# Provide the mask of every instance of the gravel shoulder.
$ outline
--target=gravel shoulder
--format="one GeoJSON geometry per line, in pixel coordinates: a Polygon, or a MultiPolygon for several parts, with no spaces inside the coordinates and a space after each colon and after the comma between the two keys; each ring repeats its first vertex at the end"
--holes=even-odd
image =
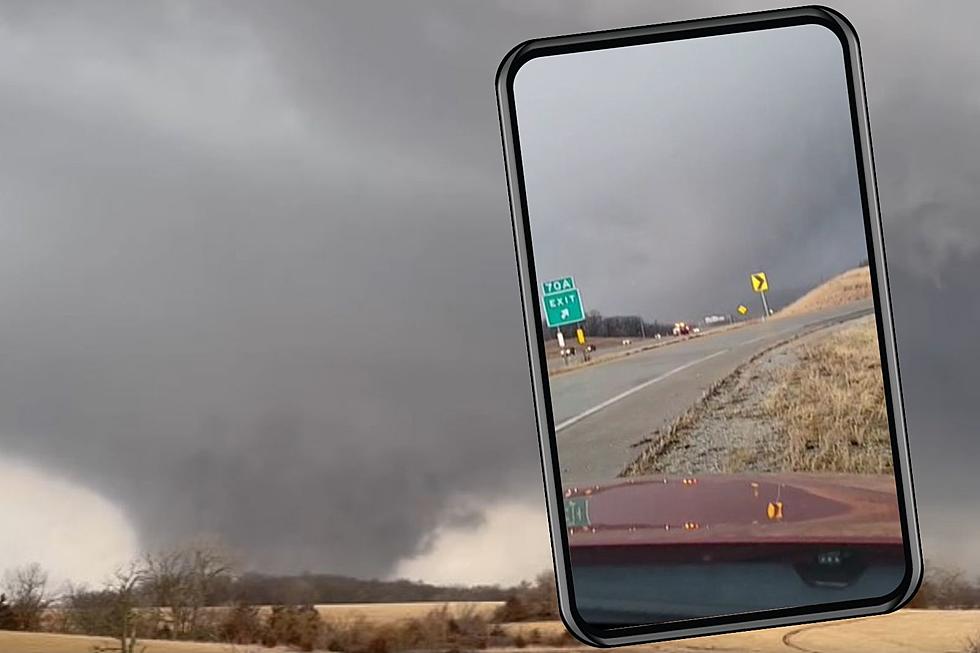
{"type": "Polygon", "coordinates": [[[621,472],[621,477],[659,473],[674,475],[749,472],[826,471],[882,473],[890,470],[891,452],[886,422],[882,428],[878,421],[858,420],[847,414],[875,407],[874,370],[868,368],[864,349],[842,360],[846,365],[860,368],[861,378],[853,381],[848,372],[828,367],[827,352],[836,353],[843,344],[874,330],[873,315],[779,343],[753,357],[707,391],[701,401],[664,428],[635,444],[637,458],[621,472]],[[816,381],[832,384],[827,390],[816,393],[811,385],[816,381]],[[822,429],[827,437],[808,437],[806,429],[822,429]],[[803,398],[827,404],[811,407],[799,400],[803,398]],[[861,436],[851,436],[850,431],[861,431],[861,436]]]}

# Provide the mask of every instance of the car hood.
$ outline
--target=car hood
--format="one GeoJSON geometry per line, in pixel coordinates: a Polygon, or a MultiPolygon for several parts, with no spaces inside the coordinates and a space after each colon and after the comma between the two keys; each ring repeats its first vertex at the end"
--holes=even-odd
{"type": "Polygon", "coordinates": [[[644,477],[607,484],[567,487],[564,494],[565,517],[569,544],[573,551],[591,547],[620,547],[695,544],[816,544],[835,543],[857,545],[901,544],[903,540],[894,476],[888,475],[819,474],[794,473],[790,474],[704,475],[685,477],[644,477]]]}

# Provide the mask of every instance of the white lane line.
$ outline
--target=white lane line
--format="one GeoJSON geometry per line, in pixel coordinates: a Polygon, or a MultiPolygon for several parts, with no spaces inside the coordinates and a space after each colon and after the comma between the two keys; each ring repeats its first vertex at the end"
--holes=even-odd
{"type": "Polygon", "coordinates": [[[724,349],[682,365],[610,398],[595,406],[558,424],[555,429],[556,433],[622,400],[629,396],[663,380],[677,373],[729,351],[729,349],[724,349]]]}

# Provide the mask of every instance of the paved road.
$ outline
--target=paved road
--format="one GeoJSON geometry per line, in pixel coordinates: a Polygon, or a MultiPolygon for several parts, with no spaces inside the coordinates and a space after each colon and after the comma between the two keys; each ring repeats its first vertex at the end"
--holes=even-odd
{"type": "Polygon", "coordinates": [[[610,481],[639,453],[633,445],[656,429],[670,422],[698,400],[709,386],[728,375],[755,354],[785,339],[869,314],[874,310],[869,300],[806,315],[768,320],[710,334],[555,376],[550,380],[564,484],[610,481]]]}

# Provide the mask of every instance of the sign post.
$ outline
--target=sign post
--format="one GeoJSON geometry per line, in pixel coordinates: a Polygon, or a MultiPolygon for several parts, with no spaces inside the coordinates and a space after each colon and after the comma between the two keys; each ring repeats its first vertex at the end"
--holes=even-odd
{"type": "Polygon", "coordinates": [[[765,292],[769,290],[768,278],[764,272],[757,272],[750,275],[750,279],[752,284],[753,290],[761,295],[764,310],[763,319],[767,319],[770,314],[765,292]]]}

